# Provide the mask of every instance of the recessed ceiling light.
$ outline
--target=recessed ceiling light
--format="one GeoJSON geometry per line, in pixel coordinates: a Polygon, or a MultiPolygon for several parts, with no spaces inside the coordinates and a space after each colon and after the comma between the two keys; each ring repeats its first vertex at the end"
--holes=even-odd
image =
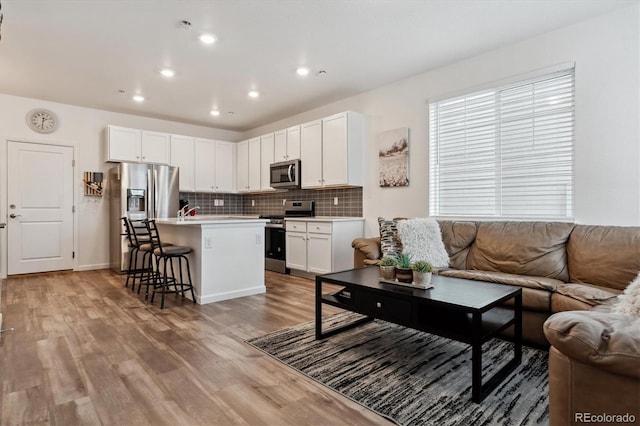
{"type": "Polygon", "coordinates": [[[211,110],[210,113],[212,116],[218,116],[220,115],[220,111],[216,110],[211,110]]]}
{"type": "Polygon", "coordinates": [[[139,102],[143,102],[145,100],[144,96],[140,95],[134,95],[133,98],[134,101],[139,102]]]}
{"type": "Polygon", "coordinates": [[[299,67],[296,71],[298,75],[302,76],[306,76],[308,75],[310,71],[309,68],[305,67],[299,67]]]}
{"type": "Polygon", "coordinates": [[[252,98],[256,98],[260,95],[258,91],[253,90],[248,92],[248,96],[252,98]]]}
{"type": "Polygon", "coordinates": [[[212,44],[216,42],[216,38],[213,34],[203,33],[198,36],[198,38],[202,43],[207,44],[212,44]]]}
{"type": "Polygon", "coordinates": [[[164,69],[163,69],[159,72],[165,77],[170,78],[174,76],[175,74],[175,73],[172,69],[166,68],[164,69]]]}

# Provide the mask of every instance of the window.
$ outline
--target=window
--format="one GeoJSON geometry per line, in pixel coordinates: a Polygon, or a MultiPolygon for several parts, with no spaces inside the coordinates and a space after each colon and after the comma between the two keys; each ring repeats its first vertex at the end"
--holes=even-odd
{"type": "Polygon", "coordinates": [[[473,217],[555,219],[573,219],[574,111],[574,70],[570,69],[529,80],[436,102],[429,104],[430,120],[430,215],[443,217],[473,217]]]}

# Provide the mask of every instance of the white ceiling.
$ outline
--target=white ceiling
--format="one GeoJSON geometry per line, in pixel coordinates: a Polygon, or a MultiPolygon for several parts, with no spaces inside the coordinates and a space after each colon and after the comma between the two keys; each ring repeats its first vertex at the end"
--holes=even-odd
{"type": "Polygon", "coordinates": [[[471,56],[638,2],[632,0],[229,0],[2,0],[3,22],[0,45],[0,92],[107,110],[160,118],[232,130],[247,130],[471,56]],[[196,40],[199,32],[213,32],[219,41],[208,47],[196,40]],[[176,76],[168,81],[158,73],[165,66],[176,69],[176,76]],[[294,71],[300,65],[308,65],[312,71],[307,78],[298,77],[294,71]],[[131,96],[139,92],[147,98],[141,105],[132,101],[131,96]],[[251,89],[260,90],[261,97],[251,100],[246,93],[251,89]],[[178,25],[181,20],[191,21],[192,28],[187,30],[178,25]],[[223,113],[217,119],[208,113],[214,107],[223,113]],[[326,70],[326,76],[315,75],[320,70],[326,70]]]}

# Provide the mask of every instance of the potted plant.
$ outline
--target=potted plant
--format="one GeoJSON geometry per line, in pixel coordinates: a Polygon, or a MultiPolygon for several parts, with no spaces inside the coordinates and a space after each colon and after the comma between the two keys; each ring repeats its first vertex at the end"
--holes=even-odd
{"type": "Polygon", "coordinates": [[[413,280],[416,285],[426,286],[430,284],[433,270],[432,266],[429,262],[425,261],[416,261],[412,264],[413,276],[413,280]]]}
{"type": "Polygon", "coordinates": [[[413,283],[413,272],[411,268],[412,262],[411,264],[412,256],[410,253],[402,253],[398,258],[398,264],[396,267],[396,277],[399,282],[409,283],[413,283]]]}
{"type": "Polygon", "coordinates": [[[392,256],[384,256],[380,262],[380,269],[381,277],[385,280],[395,280],[395,271],[397,263],[398,263],[396,257],[392,256]]]}

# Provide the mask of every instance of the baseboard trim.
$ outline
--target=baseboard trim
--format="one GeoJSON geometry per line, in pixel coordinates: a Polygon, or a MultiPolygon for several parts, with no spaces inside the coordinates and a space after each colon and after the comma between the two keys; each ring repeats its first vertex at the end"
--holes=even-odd
{"type": "Polygon", "coordinates": [[[266,292],[266,286],[259,286],[236,291],[210,294],[201,296],[197,295],[196,297],[198,304],[206,304],[230,299],[258,294],[262,294],[266,292]]]}
{"type": "Polygon", "coordinates": [[[88,271],[92,270],[109,269],[111,265],[109,263],[105,263],[103,264],[83,265],[77,267],[76,271],[88,271]]]}

